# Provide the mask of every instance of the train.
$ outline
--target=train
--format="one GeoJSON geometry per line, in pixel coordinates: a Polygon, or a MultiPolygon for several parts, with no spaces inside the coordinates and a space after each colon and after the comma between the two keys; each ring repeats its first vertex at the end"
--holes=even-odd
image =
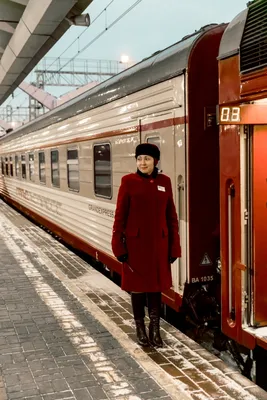
{"type": "Polygon", "coordinates": [[[44,226],[71,246],[86,253],[112,271],[121,274],[121,265],[112,254],[111,237],[118,190],[122,176],[136,170],[134,151],[137,144],[144,142],[157,144],[161,152],[160,169],[170,177],[179,221],[182,255],[172,266],[173,287],[162,294],[162,302],[177,313],[184,309],[197,326],[206,326],[218,319],[223,337],[230,343],[245,374],[249,375],[256,364],[256,382],[267,390],[265,367],[267,359],[267,296],[265,288],[267,251],[267,156],[267,0],[255,0],[248,3],[248,7],[228,24],[212,24],[205,26],[171,46],[159,52],[40,117],[3,136],[0,141],[1,172],[0,177],[0,197],[44,226]],[[241,357],[238,349],[246,349],[246,362],[241,357]]]}

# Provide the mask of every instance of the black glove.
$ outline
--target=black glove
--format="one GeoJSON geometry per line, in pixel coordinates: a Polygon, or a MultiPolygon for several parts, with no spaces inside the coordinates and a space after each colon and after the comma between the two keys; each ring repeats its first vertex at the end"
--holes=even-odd
{"type": "Polygon", "coordinates": [[[176,261],[177,257],[169,257],[169,260],[170,264],[174,263],[176,261]]]}
{"type": "Polygon", "coordinates": [[[117,260],[122,263],[127,261],[128,257],[128,256],[127,252],[126,254],[124,254],[120,256],[117,257],[117,260]]]}

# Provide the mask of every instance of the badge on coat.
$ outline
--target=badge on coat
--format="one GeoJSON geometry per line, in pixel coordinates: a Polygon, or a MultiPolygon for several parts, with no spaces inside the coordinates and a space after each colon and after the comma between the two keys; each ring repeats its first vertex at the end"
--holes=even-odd
{"type": "Polygon", "coordinates": [[[165,192],[165,187],[161,186],[158,185],[158,190],[161,191],[165,192]]]}

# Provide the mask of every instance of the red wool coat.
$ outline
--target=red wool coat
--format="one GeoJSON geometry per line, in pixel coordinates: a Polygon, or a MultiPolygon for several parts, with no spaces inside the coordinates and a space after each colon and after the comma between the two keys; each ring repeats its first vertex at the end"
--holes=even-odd
{"type": "Polygon", "coordinates": [[[123,263],[122,276],[122,289],[127,291],[142,292],[160,292],[168,289],[172,286],[171,271],[169,257],[180,257],[181,253],[180,240],[178,230],[178,220],[173,198],[170,178],[162,174],[158,174],[156,178],[145,178],[136,173],[124,176],[122,179],[117,201],[117,205],[113,229],[112,244],[113,253],[117,257],[122,255],[128,252],[128,259],[126,263],[123,263]]]}

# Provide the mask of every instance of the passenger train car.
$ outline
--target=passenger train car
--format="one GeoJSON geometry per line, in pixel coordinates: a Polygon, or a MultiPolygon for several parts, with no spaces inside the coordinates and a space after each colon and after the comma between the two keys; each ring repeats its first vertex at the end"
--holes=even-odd
{"type": "MultiPolygon", "coordinates": [[[[266,361],[267,337],[267,297],[264,290],[265,264],[267,248],[263,243],[266,236],[266,178],[263,171],[266,160],[267,140],[265,136],[267,121],[267,82],[266,78],[267,50],[264,36],[255,32],[260,22],[267,20],[267,0],[256,0],[229,25],[208,25],[165,50],[158,52],[127,70],[39,118],[4,136],[0,142],[1,171],[0,190],[2,198],[33,218],[74,247],[89,254],[112,270],[121,273],[121,265],[113,256],[110,243],[117,195],[122,176],[135,170],[134,149],[139,142],[157,143],[161,151],[160,169],[171,178],[179,220],[182,251],[182,257],[172,265],[173,288],[162,295],[163,302],[177,311],[190,304],[192,317],[207,324],[217,312],[211,306],[216,298],[222,304],[221,323],[223,333],[237,343],[253,351],[259,366],[266,361]],[[217,285],[221,286],[221,300],[216,294],[217,285]],[[221,282],[218,278],[218,267],[221,262],[221,282]]],[[[258,384],[267,385],[259,367],[257,373],[258,384]]]]}
{"type": "Polygon", "coordinates": [[[173,290],[163,296],[165,302],[177,310],[180,305],[185,283],[213,281],[215,256],[213,248],[212,234],[219,222],[219,194],[218,129],[215,118],[218,90],[217,56],[224,25],[212,25],[205,28],[96,87],[82,96],[7,135],[1,140],[2,186],[1,191],[4,197],[28,213],[74,246],[85,251],[115,271],[120,272],[121,266],[113,256],[110,243],[117,195],[122,176],[136,170],[134,154],[136,145],[140,142],[153,142],[161,148],[160,168],[171,177],[179,217],[183,256],[173,268],[173,290]]]}

